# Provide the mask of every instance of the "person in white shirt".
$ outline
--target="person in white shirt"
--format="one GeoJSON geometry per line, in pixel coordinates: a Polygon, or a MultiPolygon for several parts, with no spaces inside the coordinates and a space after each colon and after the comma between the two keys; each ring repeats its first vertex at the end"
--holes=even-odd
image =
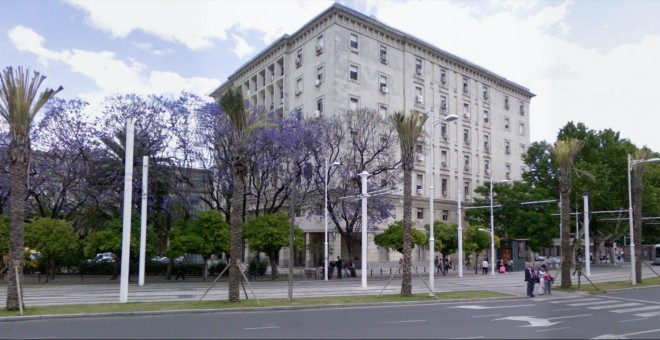
{"type": "Polygon", "coordinates": [[[488,271],[488,267],[489,263],[487,258],[485,258],[482,263],[482,273],[483,275],[487,275],[488,271]]]}

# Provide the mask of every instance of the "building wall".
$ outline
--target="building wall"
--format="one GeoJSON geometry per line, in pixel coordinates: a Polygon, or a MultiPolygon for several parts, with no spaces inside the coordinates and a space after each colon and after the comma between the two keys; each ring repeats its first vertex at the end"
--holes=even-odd
{"type": "MultiPolygon", "coordinates": [[[[530,101],[534,95],[527,89],[491,72],[368,17],[340,5],[336,4],[291,35],[283,37],[243,66],[212,94],[216,97],[230,86],[241,85],[246,96],[254,104],[281,110],[280,113],[300,109],[306,117],[341,114],[351,107],[351,99],[357,100],[357,106],[377,109],[387,116],[396,111],[416,110],[431,114],[437,120],[454,113],[459,117],[456,121],[447,123],[445,129],[438,123],[431,136],[431,124],[427,123],[428,136],[419,141],[419,154],[416,160],[413,182],[413,217],[421,210],[422,219],[415,219],[418,228],[428,223],[429,205],[429,174],[434,173],[435,220],[442,220],[443,211],[448,211],[448,222],[457,222],[456,203],[459,189],[466,205],[473,201],[473,189],[490,180],[520,180],[524,164],[521,153],[521,147],[525,152],[530,143],[529,133],[530,101]],[[430,168],[428,158],[432,148],[434,153],[433,172],[430,168]],[[323,78],[316,84],[319,66],[323,68],[323,78]],[[351,68],[357,68],[357,80],[350,78],[351,68]],[[381,76],[386,77],[387,90],[381,89],[381,76]],[[447,180],[447,190],[442,190],[442,179],[447,180]],[[357,38],[357,46],[350,44],[357,38]]],[[[301,225],[311,231],[318,230],[319,221],[302,221],[301,225]]],[[[402,204],[397,204],[395,220],[402,218],[402,204]]],[[[379,255],[375,251],[369,260],[378,260],[379,255]]]]}

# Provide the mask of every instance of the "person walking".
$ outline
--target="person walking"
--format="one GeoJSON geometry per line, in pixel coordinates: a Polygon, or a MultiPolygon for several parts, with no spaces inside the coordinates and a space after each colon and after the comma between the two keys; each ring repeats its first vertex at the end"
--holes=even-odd
{"type": "Polygon", "coordinates": [[[346,278],[350,278],[351,276],[351,274],[352,262],[350,258],[344,262],[344,275],[346,278]]]}
{"type": "Polygon", "coordinates": [[[177,275],[175,279],[176,280],[177,280],[181,277],[184,281],[185,279],[185,273],[184,262],[182,259],[181,261],[177,267],[177,275]]]}
{"type": "Polygon", "coordinates": [[[337,256],[337,260],[335,262],[337,270],[337,278],[340,279],[342,278],[342,275],[343,263],[340,257],[341,256],[337,256]]]}
{"type": "Polygon", "coordinates": [[[436,269],[436,274],[439,274],[441,270],[441,267],[438,256],[436,254],[434,261],[434,262],[436,269]]]}
{"type": "Polygon", "coordinates": [[[513,271],[514,263],[513,259],[509,259],[508,264],[508,271],[512,273],[513,271]]]}
{"type": "Polygon", "coordinates": [[[528,262],[527,267],[524,272],[525,277],[524,281],[527,282],[527,297],[534,297],[535,295],[533,294],[535,281],[536,273],[533,266],[533,262],[528,262]]]}
{"type": "Polygon", "coordinates": [[[546,287],[545,284],[545,276],[546,272],[544,268],[544,265],[543,265],[538,269],[537,274],[538,279],[539,277],[539,295],[544,295],[546,287]]]}
{"type": "Polygon", "coordinates": [[[482,273],[483,275],[487,275],[488,271],[488,264],[489,266],[488,258],[484,258],[484,259],[482,263],[482,273]]]}

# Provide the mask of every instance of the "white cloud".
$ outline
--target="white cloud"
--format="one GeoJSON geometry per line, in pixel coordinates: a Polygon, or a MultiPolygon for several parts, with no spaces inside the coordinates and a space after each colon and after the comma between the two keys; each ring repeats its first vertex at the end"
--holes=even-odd
{"type": "Polygon", "coordinates": [[[133,42],[132,44],[138,49],[144,51],[145,51],[152,55],[158,56],[162,56],[172,54],[176,51],[172,49],[155,49],[153,45],[154,44],[152,44],[148,42],[133,42]]]}
{"type": "Polygon", "coordinates": [[[246,41],[246,40],[235,34],[232,34],[232,38],[236,43],[236,45],[233,51],[239,58],[241,58],[254,52],[255,48],[251,46],[250,47],[246,41]]]}
{"type": "Polygon", "coordinates": [[[125,38],[132,32],[138,30],[166,41],[180,43],[192,50],[200,50],[212,47],[216,39],[227,41],[231,39],[236,45],[232,50],[241,58],[251,53],[243,35],[250,31],[258,32],[266,45],[286,33],[290,33],[299,28],[313,17],[331,5],[332,1],[263,1],[161,1],[157,2],[137,0],[124,2],[71,0],[70,3],[88,13],[87,21],[90,25],[98,29],[109,32],[112,37],[125,38]],[[242,38],[237,40],[231,32],[242,38]]]}
{"type": "Polygon", "coordinates": [[[92,80],[99,87],[91,92],[80,94],[81,97],[89,101],[97,100],[110,93],[165,94],[163,93],[177,94],[183,90],[202,96],[207,95],[209,90],[218,84],[220,80],[200,77],[186,78],[172,72],[164,72],[149,70],[147,66],[135,60],[121,60],[115,53],[107,51],[96,52],[73,49],[58,51],[49,50],[44,45],[45,39],[28,27],[18,26],[9,31],[10,38],[18,50],[33,53],[42,61],[46,63],[50,61],[64,63],[72,72],[80,74],[92,80]]]}

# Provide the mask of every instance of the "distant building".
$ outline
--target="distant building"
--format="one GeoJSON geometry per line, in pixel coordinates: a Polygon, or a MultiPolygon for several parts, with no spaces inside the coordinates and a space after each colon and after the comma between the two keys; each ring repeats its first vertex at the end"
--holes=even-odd
{"type": "MultiPolygon", "coordinates": [[[[530,90],[490,71],[365,15],[341,5],[335,4],[294,33],[280,38],[233,73],[211,96],[217,98],[229,87],[240,87],[251,104],[263,106],[283,114],[297,108],[307,117],[337,114],[360,107],[375,108],[385,118],[396,111],[416,110],[433,115],[437,120],[454,113],[460,118],[453,122],[437,124],[434,131],[434,189],[435,219],[455,223],[459,189],[465,205],[471,203],[474,188],[491,180],[520,180],[524,167],[523,156],[529,145],[530,100],[534,95],[530,90]]],[[[413,185],[413,214],[419,228],[428,222],[429,203],[428,156],[432,144],[427,139],[419,141],[413,185]]],[[[369,261],[392,260],[386,252],[369,246],[369,261]]],[[[319,222],[306,226],[308,244],[317,242],[319,222]]],[[[316,265],[318,255],[308,254],[306,265],[316,265]]],[[[415,247],[416,258],[427,258],[426,250],[415,247]]],[[[400,203],[396,209],[396,219],[402,219],[402,207],[400,203]]],[[[343,247],[342,242],[334,240],[334,247],[343,247]]],[[[335,249],[335,255],[346,254],[335,249]]]]}

